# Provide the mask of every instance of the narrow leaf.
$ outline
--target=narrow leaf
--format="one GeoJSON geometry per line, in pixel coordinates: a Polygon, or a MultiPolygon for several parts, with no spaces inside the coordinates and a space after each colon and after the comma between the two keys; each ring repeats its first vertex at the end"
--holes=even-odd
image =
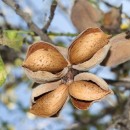
{"type": "Polygon", "coordinates": [[[7,74],[5,68],[3,61],[0,55],[0,85],[1,87],[4,83],[6,79],[7,74]]]}

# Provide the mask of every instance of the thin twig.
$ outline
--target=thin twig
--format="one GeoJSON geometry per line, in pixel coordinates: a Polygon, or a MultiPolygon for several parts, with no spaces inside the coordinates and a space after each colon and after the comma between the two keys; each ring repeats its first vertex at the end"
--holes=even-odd
{"type": "Polygon", "coordinates": [[[56,0],[58,4],[58,5],[64,12],[68,14],[69,13],[67,9],[62,3],[60,0],[56,0]]]}
{"type": "Polygon", "coordinates": [[[20,16],[25,20],[28,25],[30,29],[31,30],[41,37],[41,39],[45,41],[52,42],[50,38],[35,24],[32,20],[30,15],[27,13],[21,10],[19,5],[13,0],[2,0],[3,2],[9,6],[20,16]]]}
{"type": "Polygon", "coordinates": [[[61,33],[51,32],[46,33],[49,35],[58,36],[65,36],[74,37],[78,35],[77,33],[73,34],[75,33],[61,33]]]}
{"type": "Polygon", "coordinates": [[[54,0],[51,6],[49,19],[42,30],[45,32],[46,32],[52,21],[54,16],[57,5],[57,1],[54,0]]]}
{"type": "Polygon", "coordinates": [[[71,130],[80,129],[84,126],[86,126],[86,124],[91,124],[96,125],[97,121],[105,116],[105,115],[110,114],[114,114],[115,112],[115,108],[111,107],[107,107],[109,108],[105,108],[102,112],[102,113],[98,115],[92,116],[92,119],[90,115],[89,119],[88,117],[80,118],[77,119],[76,125],[74,125],[68,126],[70,127],[66,130],[71,130]]]}
{"type": "Polygon", "coordinates": [[[127,89],[130,89],[130,81],[116,80],[104,79],[107,83],[118,87],[123,86],[127,89]]]}

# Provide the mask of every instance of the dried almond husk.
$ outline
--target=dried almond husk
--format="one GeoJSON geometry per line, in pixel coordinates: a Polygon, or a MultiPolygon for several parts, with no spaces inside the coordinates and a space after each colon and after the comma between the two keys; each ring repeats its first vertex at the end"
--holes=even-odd
{"type": "Polygon", "coordinates": [[[69,64],[70,64],[68,58],[68,48],[60,46],[55,46],[58,51],[62,54],[68,63],[69,64]]]}
{"type": "Polygon", "coordinates": [[[130,60],[130,39],[126,39],[126,34],[124,33],[120,33],[122,34],[119,34],[111,38],[110,41],[111,46],[110,51],[106,58],[104,60],[102,64],[102,65],[112,67],[116,66],[130,60]]]}
{"type": "Polygon", "coordinates": [[[77,0],[74,4],[73,9],[72,7],[71,19],[73,23],[79,32],[81,32],[85,29],[91,27],[99,27],[100,25],[99,21],[101,20],[102,16],[103,16],[101,11],[92,5],[93,4],[86,0],[77,0]]]}
{"type": "Polygon", "coordinates": [[[25,61],[24,61],[22,66],[24,67],[26,73],[29,78],[34,80],[36,82],[40,83],[44,83],[48,81],[52,81],[57,80],[64,76],[67,73],[68,69],[67,67],[69,63],[68,62],[64,57],[58,50],[55,46],[51,45],[48,43],[41,41],[42,42],[38,42],[30,46],[27,53],[25,61]]]}
{"type": "MultiPolygon", "coordinates": [[[[69,49],[68,54],[69,52],[69,59],[71,63],[71,64],[76,65],[84,63],[83,64],[83,68],[89,69],[87,68],[92,67],[85,62],[91,61],[92,58],[94,57],[94,61],[93,59],[92,62],[94,62],[89,64],[93,66],[99,64],[104,58],[110,47],[110,45],[108,45],[109,39],[110,36],[106,34],[101,30],[98,28],[89,28],[86,30],[77,37],[70,46],[69,49]],[[101,50],[102,48],[104,50],[101,50]],[[99,51],[100,49],[100,52],[97,51],[99,51]],[[98,57],[99,54],[99,59],[98,57]],[[86,64],[86,68],[85,66],[86,64]]],[[[82,65],[80,65],[80,69],[82,70],[82,65]]]]}
{"type": "Polygon", "coordinates": [[[30,110],[30,112],[38,116],[43,117],[49,117],[57,115],[57,113],[61,110],[67,99],[68,95],[68,87],[66,85],[62,84],[60,85],[55,89],[49,92],[45,93],[44,94],[39,96],[36,101],[35,99],[35,102],[37,102],[33,104],[30,110]]]}
{"type": "Polygon", "coordinates": [[[93,101],[87,101],[79,100],[75,98],[72,97],[70,98],[72,103],[77,109],[83,110],[90,109],[88,108],[92,105],[93,101]]]}
{"type": "Polygon", "coordinates": [[[85,62],[85,61],[90,59],[95,53],[106,45],[108,44],[108,38],[109,36],[103,32],[103,31],[98,28],[89,28],[86,30],[77,37],[73,42],[69,48],[69,59],[72,64],[77,64],[85,62]]]}
{"type": "Polygon", "coordinates": [[[24,70],[29,79],[33,80],[34,82],[41,83],[45,83],[59,80],[61,78],[67,74],[68,70],[67,66],[66,68],[64,68],[61,72],[54,74],[50,72],[44,71],[38,71],[34,72],[26,68],[24,68],[24,70]]]}
{"type": "MultiPolygon", "coordinates": [[[[42,84],[36,84],[35,89],[34,87],[32,91],[31,102],[34,103],[35,103],[35,98],[37,98],[39,96],[51,91],[56,89],[61,83],[61,80],[58,81],[54,82],[53,82],[42,84]]],[[[35,84],[34,83],[34,85],[35,85],[35,84]]]]}
{"type": "Polygon", "coordinates": [[[122,10],[122,6],[121,6],[118,8],[112,7],[110,11],[104,14],[103,20],[103,24],[101,25],[103,25],[103,29],[108,32],[112,34],[112,33],[116,34],[116,33],[120,32],[120,28],[122,21],[121,23],[122,19],[121,17],[122,13],[121,14],[122,10]]]}
{"type": "Polygon", "coordinates": [[[74,77],[74,81],[81,81],[79,80],[84,81],[89,81],[93,82],[103,89],[107,91],[109,90],[108,84],[101,78],[91,73],[89,73],[83,72],[85,73],[81,73],[77,75],[74,77]]]}
{"type": "Polygon", "coordinates": [[[75,107],[79,109],[84,110],[88,109],[93,103],[100,100],[104,98],[108,95],[113,93],[111,89],[109,89],[107,83],[102,79],[93,74],[89,73],[82,73],[77,75],[76,75],[74,79],[74,82],[69,85],[69,92],[71,99],[72,102],[75,107]]]}

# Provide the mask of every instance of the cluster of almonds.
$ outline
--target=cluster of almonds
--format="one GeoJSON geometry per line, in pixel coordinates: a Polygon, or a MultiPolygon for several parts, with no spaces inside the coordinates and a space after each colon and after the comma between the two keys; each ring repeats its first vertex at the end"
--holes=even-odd
{"type": "Polygon", "coordinates": [[[106,56],[110,48],[109,39],[110,36],[106,34],[98,28],[89,28],[81,33],[73,42],[68,49],[66,48],[55,46],[43,41],[32,44],[29,48],[26,57],[25,61],[23,62],[23,66],[28,77],[35,82],[35,87],[32,92],[32,105],[30,109],[30,112],[38,116],[45,117],[51,117],[57,116],[60,111],[69,97],[74,106],[79,109],[84,110],[88,109],[91,104],[102,99],[113,92],[108,87],[107,83],[102,79],[93,74],[86,72],[82,72],[88,70],[93,67],[101,63],[106,56]]]}

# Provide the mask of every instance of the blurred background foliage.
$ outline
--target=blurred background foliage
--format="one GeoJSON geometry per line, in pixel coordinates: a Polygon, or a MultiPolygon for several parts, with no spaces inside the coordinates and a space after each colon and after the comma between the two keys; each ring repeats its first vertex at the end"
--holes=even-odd
{"type": "MultiPolygon", "coordinates": [[[[89,71],[103,78],[107,81],[115,93],[115,95],[109,97],[105,100],[99,103],[95,103],[88,111],[81,111],[76,109],[70,104],[66,105],[58,118],[49,118],[45,119],[43,118],[37,117],[28,112],[30,104],[31,88],[33,82],[28,79],[25,74],[21,66],[22,62],[25,57],[26,51],[29,45],[36,41],[40,40],[40,37],[28,27],[27,23],[8,6],[4,2],[0,1],[0,130],[62,130],[66,129],[71,130],[71,129],[78,130],[104,130],[108,129],[112,130],[111,125],[116,122],[117,117],[125,112],[125,105],[128,100],[130,93],[130,61],[113,68],[98,66],[89,71]],[[120,78],[124,79],[123,81],[119,81],[120,78]]],[[[71,16],[72,10],[75,0],[57,0],[57,4],[56,8],[55,13],[50,24],[47,28],[44,28],[49,20],[51,12],[50,13],[51,6],[54,1],[50,0],[16,0],[15,2],[19,4],[21,9],[29,14],[34,23],[48,35],[51,39],[55,45],[64,46],[69,46],[77,34],[82,30],[83,22],[78,18],[73,19],[71,16]]],[[[95,8],[102,11],[101,18],[99,22],[100,26],[105,32],[110,33],[114,35],[125,31],[129,31],[130,23],[130,0],[110,0],[112,1],[104,0],[88,0],[91,5],[95,8]]],[[[90,24],[93,23],[98,22],[91,19],[90,24]]],[[[84,20],[86,21],[90,19],[85,19],[85,15],[84,20]]],[[[89,26],[88,24],[83,26],[89,26]]],[[[81,16],[83,14],[80,12],[81,16]]],[[[87,12],[85,13],[87,16],[87,12]]],[[[90,14],[92,12],[88,12],[90,14]]]]}

